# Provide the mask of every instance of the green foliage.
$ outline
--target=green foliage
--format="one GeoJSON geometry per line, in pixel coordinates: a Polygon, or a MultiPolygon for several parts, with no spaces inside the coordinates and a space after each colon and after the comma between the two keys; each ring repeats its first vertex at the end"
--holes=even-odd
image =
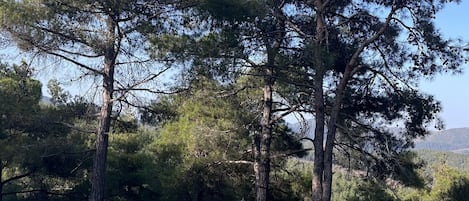
{"type": "Polygon", "coordinates": [[[147,124],[153,126],[161,126],[168,121],[173,120],[177,115],[177,109],[173,104],[171,99],[167,97],[161,97],[158,102],[159,103],[153,104],[152,104],[148,107],[139,111],[140,113],[140,118],[142,123],[147,124]]]}
{"type": "Polygon", "coordinates": [[[49,80],[48,84],[47,85],[48,91],[51,96],[51,100],[54,105],[65,104],[69,101],[71,94],[65,91],[64,91],[57,80],[49,80]]]}
{"type": "Polygon", "coordinates": [[[453,168],[451,168],[443,164],[433,168],[433,180],[431,190],[426,200],[431,201],[443,200],[454,201],[460,201],[467,200],[467,196],[469,193],[469,176],[467,172],[465,173],[460,172],[453,168]]]}
{"type": "Polygon", "coordinates": [[[143,130],[141,129],[132,133],[118,133],[110,135],[110,141],[109,156],[107,174],[107,181],[109,181],[106,190],[109,196],[108,200],[156,200],[160,195],[160,191],[162,191],[159,178],[154,176],[159,175],[162,167],[156,164],[155,156],[148,151],[148,145],[153,141],[156,136],[155,132],[151,130],[143,130]]]}
{"type": "Polygon", "coordinates": [[[333,187],[334,191],[333,195],[332,200],[337,201],[345,200],[356,201],[372,201],[376,200],[389,201],[393,201],[398,200],[393,195],[391,190],[384,184],[377,180],[370,178],[365,178],[362,172],[356,171],[352,171],[339,168],[336,168],[335,171],[333,183],[333,187]]]}
{"type": "Polygon", "coordinates": [[[113,132],[120,133],[127,133],[136,132],[138,129],[138,123],[136,119],[133,116],[129,114],[125,115],[122,115],[113,121],[113,132]]]}
{"type": "Polygon", "coordinates": [[[312,174],[311,170],[312,166],[311,162],[307,161],[300,160],[296,158],[289,158],[283,167],[274,169],[272,173],[271,186],[272,190],[271,195],[272,200],[309,200],[311,192],[311,182],[312,174]]]}
{"type": "MultiPolygon", "coordinates": [[[[56,107],[38,104],[41,98],[41,86],[40,82],[31,78],[30,70],[24,62],[21,66],[12,66],[2,65],[0,72],[0,116],[2,120],[0,124],[0,132],[2,136],[0,143],[2,150],[0,157],[2,180],[2,194],[6,200],[45,200],[50,198],[50,193],[63,194],[65,200],[76,197],[81,185],[86,182],[86,168],[90,165],[87,159],[89,152],[84,150],[88,147],[82,142],[86,141],[87,137],[73,131],[64,124],[72,124],[75,115],[70,112],[56,107]],[[24,191],[31,191],[31,193],[20,193],[24,191]]],[[[79,197],[75,200],[83,200],[83,196],[79,197]]],[[[53,199],[58,199],[62,196],[57,196],[53,199]]]]}
{"type": "Polygon", "coordinates": [[[236,21],[253,20],[266,12],[264,9],[266,9],[264,6],[265,2],[257,0],[213,0],[201,0],[204,9],[216,18],[219,18],[225,20],[232,21],[236,21]]]}
{"type": "MultiPolygon", "coordinates": [[[[169,190],[168,194],[163,195],[167,200],[194,199],[201,196],[210,200],[234,199],[240,195],[233,192],[235,184],[242,184],[243,178],[241,172],[251,172],[250,167],[245,164],[230,164],[230,161],[245,160],[247,156],[243,156],[243,150],[249,148],[248,131],[243,128],[245,117],[238,106],[235,98],[228,99],[218,98],[215,89],[220,88],[213,81],[205,80],[201,82],[203,87],[192,91],[188,94],[182,94],[175,97],[174,102],[177,106],[177,115],[174,119],[163,126],[159,136],[151,146],[151,150],[159,157],[160,164],[169,167],[161,174],[161,180],[169,190]]],[[[246,187],[238,190],[245,191],[246,187]]]]}
{"type": "MultiPolygon", "coordinates": [[[[101,75],[102,58],[112,50],[118,52],[109,59],[120,63],[115,74],[119,92],[132,93],[125,86],[139,86],[161,74],[161,65],[151,65],[146,62],[160,60],[168,65],[183,64],[190,66],[189,79],[190,91],[170,96],[164,96],[142,113],[142,122],[158,127],[158,131],[143,129],[133,115],[121,115],[114,120],[109,151],[107,197],[111,200],[253,200],[251,159],[253,151],[250,137],[260,131],[261,79],[274,83],[274,110],[284,111],[293,105],[304,111],[334,119],[334,104],[341,109],[337,122],[328,122],[333,129],[337,124],[340,135],[332,140],[347,156],[334,158],[338,163],[370,173],[378,180],[336,173],[334,200],[396,200],[384,183],[389,177],[415,187],[425,186],[418,169],[422,165],[407,149],[412,147],[414,139],[428,134],[425,126],[435,121],[441,106],[432,96],[420,93],[412,87],[420,77],[430,77],[440,72],[457,69],[464,59],[461,50],[440,34],[433,24],[435,14],[447,1],[365,1],[358,5],[353,1],[327,1],[319,6],[311,1],[209,0],[174,1],[79,1],[67,0],[21,1],[5,0],[0,3],[1,30],[7,32],[22,50],[52,55],[77,65],[89,75],[101,75]],[[323,90],[325,111],[316,110],[317,100],[311,94],[323,90]],[[396,133],[386,128],[400,121],[405,129],[396,133]],[[317,27],[322,13],[328,17],[323,27],[317,27]],[[103,27],[116,28],[103,35],[103,27]],[[149,67],[134,69],[135,65],[143,63],[149,67]],[[272,75],[265,76],[265,69],[272,70],[272,75]],[[406,26],[402,22],[400,17],[407,17],[406,26]],[[388,18],[381,12],[391,12],[388,18]],[[320,36],[323,28],[327,36],[320,36]],[[343,91],[338,83],[345,83],[343,91]]],[[[81,99],[73,99],[53,80],[47,84],[54,105],[41,107],[38,103],[41,96],[41,83],[31,78],[28,66],[24,64],[17,66],[0,65],[0,136],[2,176],[10,178],[22,173],[34,172],[4,186],[9,191],[40,188],[38,192],[15,196],[20,200],[32,199],[41,200],[51,196],[40,193],[58,186],[66,186],[73,190],[59,189],[58,193],[75,193],[80,195],[57,196],[52,199],[85,200],[88,186],[89,159],[92,137],[85,136],[75,126],[86,129],[97,126],[90,121],[100,108],[81,99]]],[[[284,156],[301,156],[301,145],[282,121],[273,122],[272,160],[272,200],[301,200],[309,195],[311,173],[286,161],[284,156]]],[[[454,169],[437,166],[426,190],[407,188],[406,200],[424,199],[429,200],[460,200],[467,192],[467,175],[454,169]]]]}
{"type": "Polygon", "coordinates": [[[405,185],[408,186],[412,186],[418,188],[422,188],[424,185],[424,179],[420,170],[424,167],[425,163],[425,161],[421,159],[417,153],[410,151],[400,153],[398,163],[399,163],[398,168],[396,172],[396,176],[392,177],[392,178],[397,180],[401,182],[405,185]]]}
{"type": "Polygon", "coordinates": [[[41,97],[41,83],[38,81],[30,78],[30,70],[25,63],[19,66],[15,65],[11,67],[4,65],[0,65],[0,130],[11,128],[14,126],[18,126],[23,125],[30,120],[31,115],[39,110],[38,103],[41,97]]]}
{"type": "MultiPolygon", "coordinates": [[[[385,181],[375,179],[366,175],[366,172],[342,168],[339,166],[334,167],[333,192],[332,200],[337,201],[349,200],[362,201],[368,200],[369,201],[381,200],[396,201],[435,201],[439,200],[458,201],[467,200],[467,196],[469,188],[469,172],[449,166],[440,161],[433,164],[425,163],[414,171],[417,175],[423,179],[424,185],[404,185],[407,183],[389,179],[385,181]],[[428,175],[425,171],[428,167],[431,171],[428,175]]],[[[294,195],[307,197],[310,192],[311,170],[312,166],[311,162],[303,162],[296,160],[290,160],[286,168],[288,174],[284,174],[283,178],[293,179],[291,185],[294,195]]],[[[295,200],[294,196],[290,196],[291,200],[295,200]]],[[[408,156],[415,160],[412,154],[408,156]]],[[[289,187],[283,187],[284,190],[289,187]]]]}

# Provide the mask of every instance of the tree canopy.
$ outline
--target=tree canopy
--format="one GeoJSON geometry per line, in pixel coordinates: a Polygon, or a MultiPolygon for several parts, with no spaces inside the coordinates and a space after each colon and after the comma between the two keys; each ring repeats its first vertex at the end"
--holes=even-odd
{"type": "MultiPolygon", "coordinates": [[[[57,0],[23,1],[0,1],[1,33],[23,51],[39,55],[47,61],[58,60],[67,71],[74,65],[75,79],[89,78],[97,80],[100,101],[86,100],[79,95],[74,98],[61,88],[58,81],[52,79],[48,84],[52,106],[42,107],[38,104],[41,97],[41,83],[31,78],[31,69],[26,63],[16,66],[1,65],[0,79],[0,138],[4,144],[18,135],[25,143],[57,141],[60,132],[79,139],[74,149],[81,149],[84,158],[92,150],[94,158],[92,167],[79,166],[81,171],[92,170],[91,176],[72,181],[79,193],[91,183],[91,193],[80,198],[96,201],[161,199],[166,200],[192,200],[245,199],[261,201],[267,200],[300,199],[307,194],[315,201],[332,201],[334,165],[346,166],[373,176],[377,180],[357,184],[371,187],[390,179],[421,186],[413,153],[408,152],[415,139],[427,135],[429,126],[442,125],[436,114],[443,108],[435,98],[418,90],[419,80],[430,78],[439,73],[460,71],[460,67],[467,59],[462,41],[446,39],[434,25],[435,14],[448,3],[459,1],[390,1],[382,0],[340,1],[264,0],[106,1],[101,2],[57,0]],[[314,136],[302,136],[291,131],[282,118],[292,114],[311,116],[314,136]],[[299,144],[305,140],[313,141],[311,175],[306,175],[297,168],[289,175],[288,157],[299,157],[310,149],[299,144]],[[303,184],[283,191],[288,181],[302,181],[310,179],[310,186],[303,184]],[[127,174],[133,167],[137,172],[127,174]],[[171,86],[163,84],[175,80],[171,86]]],[[[388,200],[394,199],[385,189],[373,188],[373,196],[388,200]]],[[[7,155],[20,146],[7,146],[12,148],[1,160],[11,160],[7,155]]],[[[356,200],[374,199],[360,194],[352,198],[356,200]]]]}

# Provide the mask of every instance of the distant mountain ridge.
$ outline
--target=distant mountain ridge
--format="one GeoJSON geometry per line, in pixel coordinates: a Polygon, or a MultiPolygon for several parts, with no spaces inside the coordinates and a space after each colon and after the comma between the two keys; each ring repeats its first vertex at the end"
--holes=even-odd
{"type": "MultiPolygon", "coordinates": [[[[439,131],[435,131],[430,134],[424,138],[415,140],[415,150],[426,150],[443,151],[447,151],[457,153],[469,154],[469,128],[455,128],[439,131]]],[[[302,135],[302,136],[313,137],[314,135],[314,121],[308,120],[306,126],[299,123],[291,124],[287,124],[293,131],[302,135]]]]}
{"type": "Polygon", "coordinates": [[[426,150],[448,151],[458,153],[462,153],[469,154],[469,128],[456,128],[440,131],[435,132],[431,134],[422,139],[415,140],[415,149],[417,150],[428,149],[426,150]]]}

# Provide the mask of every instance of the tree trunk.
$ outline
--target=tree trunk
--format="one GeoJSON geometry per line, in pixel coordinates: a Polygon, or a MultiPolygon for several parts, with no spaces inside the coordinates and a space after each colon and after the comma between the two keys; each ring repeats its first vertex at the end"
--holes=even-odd
{"type": "MultiPolygon", "coordinates": [[[[274,30],[264,30],[264,33],[278,33],[274,35],[265,35],[263,39],[267,50],[267,64],[262,68],[264,68],[262,72],[264,84],[263,89],[263,110],[261,122],[261,133],[256,132],[254,139],[255,148],[254,155],[254,168],[256,180],[256,201],[264,201],[268,200],[269,192],[270,170],[270,148],[273,129],[272,125],[273,99],[273,86],[275,82],[274,72],[276,57],[285,36],[285,21],[281,20],[277,21],[278,25],[274,30]]],[[[281,17],[282,13],[280,5],[280,1],[269,1],[276,15],[281,17]]]]}
{"type": "Polygon", "coordinates": [[[314,87],[315,85],[314,96],[315,122],[316,122],[314,138],[313,142],[314,146],[314,162],[312,184],[312,191],[313,201],[323,201],[323,183],[324,161],[324,152],[323,148],[324,136],[325,109],[324,105],[323,88],[323,77],[322,73],[318,72],[316,73],[314,87]]]}
{"type": "Polygon", "coordinates": [[[315,134],[313,143],[315,152],[314,155],[314,161],[312,185],[312,195],[313,201],[330,201],[330,199],[323,193],[329,190],[324,185],[325,158],[324,145],[324,133],[326,112],[325,111],[325,104],[323,87],[324,77],[326,70],[324,65],[325,58],[322,58],[326,55],[322,52],[327,51],[327,28],[325,23],[324,6],[325,6],[322,0],[313,1],[316,8],[316,28],[315,32],[317,33],[316,40],[314,41],[315,45],[314,56],[315,72],[314,81],[314,97],[315,123],[316,121],[315,130],[315,134]]]}
{"type": "Polygon", "coordinates": [[[90,201],[103,201],[104,199],[105,176],[108,144],[108,136],[110,129],[111,116],[113,103],[112,99],[114,88],[114,73],[116,54],[117,54],[114,46],[115,38],[114,32],[116,25],[112,18],[108,17],[106,21],[107,27],[107,39],[105,53],[103,75],[103,81],[102,104],[99,119],[99,123],[96,138],[96,150],[93,167],[93,173],[91,194],[90,201]]]}
{"type": "Polygon", "coordinates": [[[254,141],[255,145],[255,159],[254,168],[256,179],[256,201],[266,201],[267,199],[269,188],[270,161],[270,149],[272,130],[271,120],[272,114],[272,91],[273,79],[272,77],[273,73],[272,66],[268,66],[265,71],[264,83],[263,95],[264,93],[263,104],[263,115],[261,121],[262,130],[261,133],[256,133],[254,141]]]}
{"type": "Polygon", "coordinates": [[[324,156],[325,154],[324,165],[324,200],[328,201],[331,200],[332,190],[332,176],[333,178],[332,169],[333,162],[332,159],[334,146],[334,142],[336,135],[337,126],[336,125],[342,105],[346,86],[348,82],[352,75],[352,70],[351,66],[347,66],[342,78],[335,92],[335,99],[334,104],[332,107],[330,118],[328,123],[328,127],[327,136],[324,156]]]}
{"type": "Polygon", "coordinates": [[[0,201],[4,200],[3,199],[3,180],[2,176],[3,172],[3,162],[4,161],[0,160],[0,201]]]}

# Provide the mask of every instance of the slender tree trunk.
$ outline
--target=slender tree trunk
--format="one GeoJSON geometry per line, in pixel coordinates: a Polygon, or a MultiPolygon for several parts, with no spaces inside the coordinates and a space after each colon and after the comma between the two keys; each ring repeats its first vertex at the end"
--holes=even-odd
{"type": "Polygon", "coordinates": [[[0,160],[0,201],[4,200],[3,199],[3,180],[2,176],[3,172],[3,162],[4,161],[0,160]]]}
{"type": "Polygon", "coordinates": [[[263,94],[264,94],[263,103],[263,115],[261,121],[262,130],[261,133],[256,133],[255,140],[255,160],[254,167],[256,179],[256,201],[266,201],[267,199],[269,189],[270,159],[270,149],[272,130],[271,120],[272,114],[272,93],[273,77],[272,79],[273,71],[272,66],[268,66],[265,71],[263,94]]]}
{"type": "MultiPolygon", "coordinates": [[[[273,110],[273,86],[275,82],[274,73],[275,64],[277,55],[285,36],[285,21],[280,19],[275,30],[264,30],[264,33],[270,33],[265,35],[263,39],[267,50],[267,62],[262,72],[264,84],[263,91],[263,110],[261,124],[262,129],[260,134],[257,132],[254,138],[255,149],[254,154],[255,159],[254,162],[254,168],[256,179],[256,201],[264,201],[268,200],[269,193],[270,173],[270,149],[273,130],[272,114],[273,110]],[[268,35],[272,33],[277,33],[274,35],[268,35]]],[[[281,5],[281,1],[270,1],[267,3],[273,7],[275,17],[278,17],[282,15],[281,5]]]]}
{"type": "Polygon", "coordinates": [[[108,144],[108,136],[110,129],[111,116],[113,103],[112,100],[114,88],[114,73],[116,54],[117,54],[114,46],[115,38],[115,29],[116,25],[112,18],[108,17],[106,21],[107,27],[107,39],[105,53],[103,75],[103,81],[102,104],[99,119],[99,123],[96,138],[96,150],[93,167],[93,173],[91,194],[90,201],[103,201],[104,199],[105,176],[108,144]]]}
{"type": "Polygon", "coordinates": [[[348,82],[352,77],[356,68],[360,68],[356,66],[360,54],[364,51],[366,47],[374,42],[379,36],[383,34],[388,27],[392,18],[392,17],[397,10],[397,8],[393,8],[388,15],[386,22],[380,29],[380,30],[371,37],[364,42],[355,52],[352,57],[347,64],[341,80],[340,81],[335,92],[334,102],[332,108],[330,118],[328,124],[328,131],[326,143],[325,147],[324,182],[324,201],[328,201],[331,200],[332,184],[332,158],[337,126],[336,125],[342,105],[346,86],[347,86],[348,82]]]}
{"type": "Polygon", "coordinates": [[[329,201],[324,195],[325,189],[323,184],[324,180],[324,162],[325,158],[324,147],[324,132],[326,115],[325,108],[325,104],[323,87],[324,77],[326,70],[324,64],[325,59],[322,57],[326,54],[322,53],[327,50],[327,28],[325,22],[324,5],[322,0],[318,0],[314,2],[316,8],[316,30],[317,36],[315,42],[314,58],[315,70],[315,74],[313,83],[314,85],[314,99],[315,121],[316,123],[314,140],[313,142],[315,151],[314,156],[313,176],[312,183],[312,195],[313,201],[329,201]]]}
{"type": "Polygon", "coordinates": [[[313,201],[323,201],[323,183],[324,161],[324,152],[323,148],[324,136],[325,109],[324,105],[323,88],[323,76],[321,72],[316,72],[315,80],[314,87],[315,85],[314,95],[315,123],[315,131],[313,143],[314,145],[314,157],[312,185],[312,191],[313,201]]]}
{"type": "Polygon", "coordinates": [[[343,77],[340,81],[335,93],[335,99],[333,107],[332,105],[331,115],[328,124],[327,138],[325,147],[324,174],[324,194],[323,196],[325,201],[331,200],[332,190],[332,176],[333,178],[332,169],[333,162],[332,159],[334,146],[334,142],[336,135],[337,126],[336,125],[342,105],[346,86],[349,80],[352,75],[352,71],[349,65],[344,72],[343,77]]]}

